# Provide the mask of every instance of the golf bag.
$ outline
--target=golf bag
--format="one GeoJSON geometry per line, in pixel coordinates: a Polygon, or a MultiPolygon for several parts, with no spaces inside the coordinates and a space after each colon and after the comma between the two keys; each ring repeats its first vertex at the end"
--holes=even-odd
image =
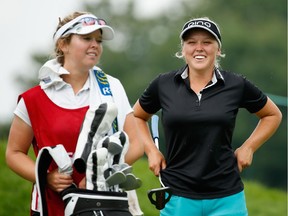
{"type": "Polygon", "coordinates": [[[65,216],[90,216],[94,215],[105,216],[133,216],[129,211],[129,207],[128,202],[127,193],[123,192],[96,191],[75,188],[68,188],[61,193],[63,199],[65,203],[65,216]]]}
{"type": "MultiPolygon", "coordinates": [[[[73,185],[61,192],[61,196],[65,204],[65,216],[90,216],[94,215],[105,216],[133,216],[129,211],[127,192],[96,191],[84,189],[78,189],[73,185]]],[[[36,177],[37,175],[36,181],[38,188],[39,196],[41,203],[40,216],[48,216],[48,211],[46,199],[46,194],[45,190],[47,174],[47,171],[53,159],[59,168],[59,172],[63,173],[68,170],[68,175],[72,167],[71,160],[62,145],[58,145],[54,147],[48,147],[42,148],[38,155],[36,162],[36,177]]]]}
{"type": "Polygon", "coordinates": [[[59,144],[53,147],[45,147],[40,150],[36,162],[36,183],[39,195],[41,205],[40,212],[40,216],[48,216],[48,210],[46,196],[47,174],[48,169],[53,160],[57,164],[59,172],[71,175],[73,171],[73,166],[81,173],[86,172],[86,189],[80,189],[73,185],[60,193],[65,205],[65,216],[88,216],[92,215],[107,216],[132,216],[129,209],[128,197],[126,191],[130,191],[139,188],[143,182],[132,174],[132,167],[124,163],[124,156],[127,150],[129,142],[127,134],[123,131],[119,131],[111,135],[107,135],[111,128],[112,122],[115,118],[117,114],[117,109],[114,104],[109,103],[105,103],[96,108],[87,111],[79,136],[75,154],[74,155],[74,163],[68,155],[63,145],[59,144]]]}

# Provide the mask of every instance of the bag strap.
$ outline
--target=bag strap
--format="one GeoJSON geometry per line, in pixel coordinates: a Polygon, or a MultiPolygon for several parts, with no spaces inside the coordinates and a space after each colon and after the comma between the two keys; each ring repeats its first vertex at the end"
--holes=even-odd
{"type": "MultiPolygon", "coordinates": [[[[111,90],[109,82],[106,75],[102,70],[94,69],[93,70],[94,74],[97,82],[99,86],[101,94],[104,96],[112,97],[113,100],[113,95],[111,90]]],[[[117,132],[119,130],[118,125],[118,121],[116,116],[112,124],[113,133],[117,132]]]]}

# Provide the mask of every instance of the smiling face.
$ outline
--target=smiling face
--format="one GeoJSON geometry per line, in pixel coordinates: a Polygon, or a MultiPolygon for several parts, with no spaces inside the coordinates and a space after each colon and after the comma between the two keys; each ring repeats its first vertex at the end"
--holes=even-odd
{"type": "Polygon", "coordinates": [[[99,62],[101,56],[103,51],[102,44],[102,35],[100,30],[98,30],[94,32],[86,35],[72,35],[71,40],[69,44],[64,44],[61,49],[63,50],[65,60],[64,61],[64,65],[63,65],[68,71],[78,69],[76,70],[83,71],[87,71],[90,69],[99,62]]]}
{"type": "Polygon", "coordinates": [[[212,71],[214,68],[217,56],[221,54],[220,48],[218,43],[214,36],[207,31],[202,29],[193,29],[186,33],[186,34],[183,38],[182,54],[185,60],[188,65],[190,70],[197,71],[212,71]]]}

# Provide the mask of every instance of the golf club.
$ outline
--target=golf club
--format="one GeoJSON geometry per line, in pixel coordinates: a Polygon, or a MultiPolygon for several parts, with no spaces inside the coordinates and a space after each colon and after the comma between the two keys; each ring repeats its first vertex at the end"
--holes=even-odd
{"type": "MultiPolygon", "coordinates": [[[[172,195],[171,190],[169,187],[165,187],[161,179],[161,176],[159,172],[159,181],[162,187],[160,188],[152,189],[148,191],[148,197],[151,203],[159,210],[163,209],[165,206],[165,205],[170,199],[172,195]]],[[[153,115],[151,119],[151,126],[152,136],[155,144],[159,151],[159,137],[158,124],[159,118],[157,115],[153,115]]]]}

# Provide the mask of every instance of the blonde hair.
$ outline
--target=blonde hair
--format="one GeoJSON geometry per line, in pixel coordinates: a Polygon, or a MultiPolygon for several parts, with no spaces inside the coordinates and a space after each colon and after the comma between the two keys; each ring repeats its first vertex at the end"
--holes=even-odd
{"type": "MultiPolygon", "coordinates": [[[[184,59],[184,57],[182,53],[183,43],[184,45],[185,38],[183,39],[181,39],[180,46],[180,50],[175,53],[175,57],[179,58],[180,59],[184,59]]],[[[226,55],[222,53],[219,55],[217,55],[215,63],[215,67],[218,68],[220,68],[220,62],[221,58],[224,58],[225,56],[226,55]]],[[[202,19],[210,21],[213,21],[211,20],[207,17],[201,17],[196,19],[202,19]]],[[[219,44],[218,42],[219,49],[221,49],[219,44]]]]}

